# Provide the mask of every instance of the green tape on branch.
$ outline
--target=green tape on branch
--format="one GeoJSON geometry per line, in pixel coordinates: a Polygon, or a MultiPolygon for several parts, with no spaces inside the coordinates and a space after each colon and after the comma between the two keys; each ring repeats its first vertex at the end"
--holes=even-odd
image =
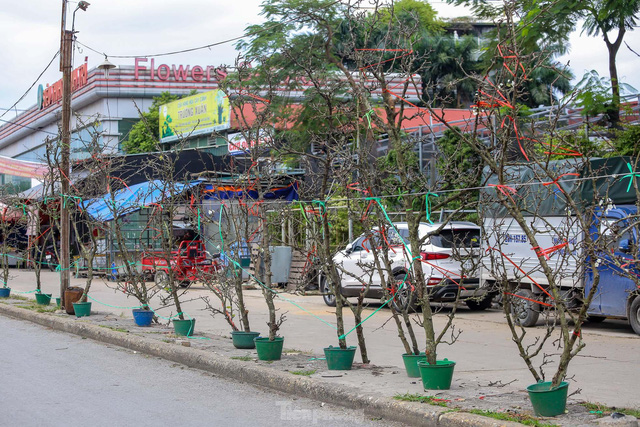
{"type": "MultiPolygon", "coordinates": [[[[338,337],[341,340],[345,338],[379,311],[391,302],[396,299],[398,292],[403,289],[409,276],[410,272],[413,267],[413,263],[409,263],[409,267],[401,284],[397,288],[395,293],[392,298],[388,300],[368,316],[346,333],[338,337]]],[[[412,255],[411,251],[404,239],[393,224],[386,210],[380,201],[380,198],[376,197],[368,197],[367,200],[372,200],[376,202],[382,211],[386,219],[392,228],[400,238],[406,251],[412,259],[416,259],[412,255]]]]}
{"type": "Polygon", "coordinates": [[[108,307],[120,309],[141,309],[147,307],[149,306],[145,304],[140,306],[135,306],[127,307],[110,305],[100,301],[94,298],[87,294],[87,298],[88,298],[95,302],[108,307]]]}
{"type": "MultiPolygon", "coordinates": [[[[229,257],[225,258],[232,263],[242,271],[246,272],[249,276],[255,280],[260,286],[276,295],[283,300],[293,305],[301,310],[306,313],[319,320],[323,323],[329,326],[335,330],[337,330],[337,327],[305,309],[298,304],[291,300],[283,296],[279,293],[263,284],[258,278],[245,269],[237,262],[229,257]]],[[[221,245],[223,255],[224,253],[224,242],[221,225],[222,212],[226,207],[222,205],[219,216],[218,227],[219,234],[221,241],[221,245]]]]}
{"type": "Polygon", "coordinates": [[[367,119],[368,123],[368,128],[371,129],[372,127],[371,119],[371,115],[375,113],[376,112],[372,109],[365,113],[364,117],[367,119]]]}
{"type": "Polygon", "coordinates": [[[634,183],[634,178],[640,178],[640,173],[638,173],[634,172],[630,163],[626,163],[630,173],[626,175],[624,175],[621,179],[629,178],[629,184],[627,188],[627,192],[629,192],[633,183],[634,183]]]}
{"type": "Polygon", "coordinates": [[[426,217],[426,221],[433,225],[433,223],[431,219],[430,218],[430,203],[429,196],[431,195],[437,197],[439,197],[439,195],[435,193],[431,193],[429,192],[425,194],[425,203],[426,217]]]}

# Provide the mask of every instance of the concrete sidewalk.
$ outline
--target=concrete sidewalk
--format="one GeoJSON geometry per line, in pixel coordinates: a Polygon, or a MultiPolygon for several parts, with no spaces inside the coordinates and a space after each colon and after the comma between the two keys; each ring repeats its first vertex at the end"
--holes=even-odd
{"type": "MultiPolygon", "coordinates": [[[[335,317],[319,296],[284,295],[276,300],[277,306],[288,318],[280,333],[285,337],[285,354],[282,360],[271,364],[257,361],[255,352],[234,349],[229,338],[230,328],[221,317],[212,317],[203,310],[204,304],[200,297],[212,294],[199,285],[189,289],[183,310],[197,319],[195,338],[188,340],[191,350],[200,350],[228,361],[275,370],[289,378],[302,379],[290,372],[313,372],[308,379],[329,386],[347,387],[355,396],[366,395],[373,399],[390,399],[401,394],[426,395],[419,380],[406,377],[400,356],[403,352],[393,324],[388,323],[389,310],[381,309],[365,325],[368,350],[373,364],[355,363],[353,371],[327,371],[321,348],[337,344],[335,331],[331,325],[335,323],[335,317]]],[[[533,381],[518,356],[500,311],[474,312],[461,308],[456,318],[456,326],[464,332],[454,346],[439,346],[439,354],[457,362],[452,389],[445,392],[431,392],[427,394],[446,401],[449,408],[473,409],[514,414],[532,414],[525,387],[533,381]]],[[[596,420],[578,402],[584,400],[620,407],[640,408],[640,398],[635,391],[638,384],[634,373],[640,361],[640,340],[625,323],[608,321],[598,325],[586,325],[583,331],[588,346],[572,363],[571,376],[575,375],[576,382],[570,382],[570,393],[581,388],[583,393],[569,397],[569,414],[548,421],[562,425],[584,425],[596,420]]],[[[48,315],[71,323],[100,325],[102,330],[128,331],[119,333],[158,341],[165,347],[177,346],[171,329],[165,325],[155,325],[151,328],[136,328],[129,307],[137,305],[135,301],[109,288],[110,284],[97,280],[89,293],[94,300],[91,317],[80,319],[65,315],[48,315]]],[[[245,293],[253,329],[265,332],[266,309],[259,289],[245,293]]],[[[9,283],[16,293],[33,291],[33,272],[13,269],[14,276],[9,283]]],[[[58,274],[45,272],[43,290],[57,296],[58,274]]],[[[543,333],[545,328],[528,328],[528,336],[543,333]]],[[[437,328],[447,319],[443,312],[435,317],[437,328]]],[[[380,305],[375,303],[365,310],[366,317],[380,305]]],[[[159,313],[167,317],[176,313],[167,308],[159,313]]],[[[348,336],[348,345],[356,345],[355,334],[348,336]]],[[[82,279],[72,279],[72,285],[82,285],[82,279]]],[[[352,319],[347,318],[347,329],[352,327],[352,319]]],[[[423,340],[422,331],[418,328],[419,342],[423,340]]],[[[557,349],[550,347],[548,354],[557,353],[557,349]]],[[[21,294],[32,298],[32,294],[21,294]]]]}

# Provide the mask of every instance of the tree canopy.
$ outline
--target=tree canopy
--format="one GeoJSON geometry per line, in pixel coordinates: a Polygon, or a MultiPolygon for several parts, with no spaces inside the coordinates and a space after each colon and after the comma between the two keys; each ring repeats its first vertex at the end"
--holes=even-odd
{"type": "Polygon", "coordinates": [[[123,151],[127,154],[134,154],[157,151],[159,140],[159,109],[161,105],[166,104],[181,98],[179,95],[173,95],[168,92],[164,92],[159,96],[153,98],[153,101],[147,112],[141,113],[141,120],[134,124],[130,131],[129,136],[122,144],[123,151]]]}

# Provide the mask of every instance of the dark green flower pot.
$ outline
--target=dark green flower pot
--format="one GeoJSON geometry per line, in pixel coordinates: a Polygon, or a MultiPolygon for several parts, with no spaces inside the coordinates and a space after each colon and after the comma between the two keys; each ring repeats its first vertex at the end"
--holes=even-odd
{"type": "Polygon", "coordinates": [[[455,365],[455,362],[446,359],[442,360],[438,360],[434,366],[425,361],[419,361],[418,364],[424,390],[446,390],[450,389],[455,365]]]}
{"type": "Polygon", "coordinates": [[[350,346],[346,349],[341,349],[340,347],[336,347],[330,346],[331,347],[324,348],[324,352],[327,364],[329,370],[351,370],[357,346],[350,346]]]}
{"type": "Polygon", "coordinates": [[[7,287],[3,287],[1,288],[0,289],[0,298],[8,298],[10,295],[11,288],[7,287]]]}
{"type": "Polygon", "coordinates": [[[61,299],[60,297],[56,297],[55,300],[56,300],[56,304],[59,308],[61,305],[61,299]]]}
{"type": "Polygon", "coordinates": [[[402,356],[404,364],[408,377],[413,378],[421,378],[420,371],[418,365],[418,361],[426,361],[426,356],[424,352],[417,355],[413,354],[403,354],[402,356]]]}
{"type": "Polygon", "coordinates": [[[233,331],[231,333],[232,337],[232,341],[235,348],[242,349],[255,349],[255,344],[254,339],[261,334],[258,332],[233,331]]]}
{"type": "Polygon", "coordinates": [[[90,316],[91,310],[91,302],[81,302],[83,303],[74,302],[73,305],[74,310],[76,317],[80,318],[81,317],[90,316]]]}
{"type": "Polygon", "coordinates": [[[282,337],[276,337],[273,341],[269,341],[268,337],[265,338],[261,337],[255,337],[254,340],[259,360],[267,361],[276,360],[280,360],[282,354],[284,338],[282,337]]]}
{"type": "Polygon", "coordinates": [[[194,332],[196,318],[191,319],[184,320],[176,319],[173,320],[174,331],[176,335],[181,336],[192,336],[194,332]]]}
{"type": "Polygon", "coordinates": [[[534,411],[537,416],[553,417],[565,413],[566,407],[568,388],[568,382],[561,382],[559,386],[552,388],[552,382],[541,382],[527,387],[528,392],[534,411]]]}
{"type": "Polygon", "coordinates": [[[51,301],[51,298],[52,294],[37,293],[36,292],[35,297],[37,304],[44,305],[49,305],[51,301]]]}

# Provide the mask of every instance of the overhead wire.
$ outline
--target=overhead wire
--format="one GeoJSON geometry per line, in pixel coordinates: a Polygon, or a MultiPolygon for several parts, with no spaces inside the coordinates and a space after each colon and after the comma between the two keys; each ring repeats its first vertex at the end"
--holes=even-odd
{"type": "MultiPolygon", "coordinates": [[[[276,27],[288,24],[296,21],[298,19],[293,18],[280,22],[273,23],[273,25],[238,36],[201,46],[179,50],[161,53],[140,55],[111,55],[91,47],[76,40],[77,44],[98,54],[111,58],[127,59],[136,58],[146,58],[167,56],[191,52],[205,49],[229,43],[266,32],[276,27]]],[[[320,9],[320,10],[327,9],[341,2],[342,1],[337,0],[320,9]]]]}
{"type": "Polygon", "coordinates": [[[38,82],[42,76],[49,68],[55,59],[59,54],[59,51],[56,51],[56,52],[50,61],[45,68],[39,75],[37,78],[24,93],[9,109],[6,109],[6,111],[0,115],[0,119],[1,118],[16,106],[19,102],[23,100],[30,91],[38,82]]]}

